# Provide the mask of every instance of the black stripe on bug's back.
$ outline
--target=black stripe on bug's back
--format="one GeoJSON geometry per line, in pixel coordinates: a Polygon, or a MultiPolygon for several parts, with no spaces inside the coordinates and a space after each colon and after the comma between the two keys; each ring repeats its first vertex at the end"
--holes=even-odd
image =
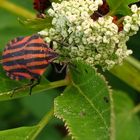
{"type": "Polygon", "coordinates": [[[12,79],[15,80],[22,80],[26,78],[26,77],[19,75],[14,75],[13,73],[7,72],[6,71],[6,75],[12,79]]]}
{"type": "Polygon", "coordinates": [[[10,73],[19,72],[24,73],[28,73],[29,71],[27,69],[23,68],[15,68],[17,69],[12,69],[11,68],[10,73]]]}
{"type": "Polygon", "coordinates": [[[12,46],[16,43],[23,40],[25,37],[24,37],[20,36],[22,37],[18,37],[16,38],[11,40],[6,46],[4,50],[11,49],[12,46]]]}
{"type": "Polygon", "coordinates": [[[44,57],[40,58],[36,58],[24,59],[24,62],[23,59],[20,59],[16,60],[16,62],[15,64],[15,61],[10,61],[6,62],[3,63],[4,66],[12,66],[16,64],[18,63],[20,65],[25,65],[25,64],[33,62],[38,61],[42,62],[44,59],[44,57]]]}
{"type": "MultiPolygon", "coordinates": [[[[17,69],[18,68],[10,70],[10,73],[16,73],[17,72],[30,74],[34,79],[35,76],[35,79],[40,76],[40,75],[32,72],[27,69],[23,68],[19,68],[17,69]]],[[[26,78],[26,77],[25,76],[25,78],[26,78]]]]}
{"type": "Polygon", "coordinates": [[[22,50],[17,52],[7,54],[2,56],[2,59],[11,58],[18,56],[23,56],[24,55],[24,51],[22,50]]]}
{"type": "Polygon", "coordinates": [[[39,69],[43,69],[47,67],[49,65],[47,64],[43,64],[39,65],[29,66],[27,68],[30,70],[34,70],[37,69],[35,70],[39,69]]]}
{"type": "Polygon", "coordinates": [[[21,59],[14,61],[12,60],[7,62],[3,62],[2,65],[5,66],[13,66],[18,64],[19,65],[25,65],[27,63],[23,60],[25,59],[21,59]]]}
{"type": "Polygon", "coordinates": [[[45,43],[30,43],[26,46],[29,47],[44,47],[48,48],[48,45],[45,43]]]}
{"type": "Polygon", "coordinates": [[[46,52],[43,50],[24,50],[26,51],[21,50],[19,51],[7,54],[2,56],[3,59],[10,58],[16,57],[15,58],[17,57],[15,56],[23,56],[27,54],[32,54],[30,55],[37,54],[43,54],[46,52]]]}
{"type": "MultiPolygon", "coordinates": [[[[33,35],[29,38],[29,39],[22,43],[17,45],[11,44],[7,45],[9,46],[8,49],[10,50],[20,48],[24,46],[29,42],[35,39],[37,39],[41,36],[37,34],[33,35]],[[12,46],[12,47],[11,48],[11,46],[12,46]]],[[[25,38],[27,37],[23,37],[22,40],[25,38]]],[[[20,39],[20,41],[21,41],[21,40],[20,39]]]]}

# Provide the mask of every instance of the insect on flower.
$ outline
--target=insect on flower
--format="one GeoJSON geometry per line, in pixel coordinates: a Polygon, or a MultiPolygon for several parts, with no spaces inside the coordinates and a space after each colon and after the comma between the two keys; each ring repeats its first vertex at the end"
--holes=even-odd
{"type": "MultiPolygon", "coordinates": [[[[9,78],[16,80],[29,79],[32,81],[27,85],[30,86],[30,95],[33,87],[40,83],[40,77],[44,72],[49,63],[50,63],[59,56],[58,55],[58,54],[51,49],[48,45],[42,38],[40,35],[36,34],[35,35],[23,37],[18,37],[10,41],[5,48],[2,54],[2,62],[3,68],[6,72],[7,76],[11,77],[9,78]]],[[[20,88],[16,88],[14,91],[18,89],[20,88]]]]}
{"type": "Polygon", "coordinates": [[[106,0],[103,0],[103,4],[100,6],[99,6],[98,10],[94,12],[91,16],[92,19],[96,21],[99,17],[103,17],[105,15],[109,12],[109,6],[106,0]]]}
{"type": "Polygon", "coordinates": [[[117,21],[119,20],[117,16],[113,16],[113,21],[112,22],[117,25],[119,30],[118,29],[119,32],[123,30],[123,25],[122,21],[120,22],[117,21]]]}
{"type": "Polygon", "coordinates": [[[45,11],[51,4],[49,0],[35,0],[33,1],[34,9],[38,11],[39,13],[37,16],[37,17],[42,18],[46,17],[45,16],[45,11]]]}

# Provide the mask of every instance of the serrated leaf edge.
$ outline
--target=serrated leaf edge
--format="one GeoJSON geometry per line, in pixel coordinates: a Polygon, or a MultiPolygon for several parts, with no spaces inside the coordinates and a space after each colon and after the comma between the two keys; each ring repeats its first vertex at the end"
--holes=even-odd
{"type": "MultiPolygon", "coordinates": [[[[108,82],[105,78],[101,73],[97,72],[97,70],[98,69],[94,68],[95,71],[98,76],[105,82],[106,86],[107,87],[108,87],[109,94],[110,100],[110,106],[111,110],[110,119],[111,117],[110,122],[110,140],[115,140],[115,134],[114,129],[115,131],[114,127],[115,123],[114,119],[115,120],[114,108],[113,103],[112,91],[111,86],[109,86],[108,82]]],[[[68,133],[72,138],[73,140],[77,138],[72,132],[71,125],[68,123],[67,123],[66,119],[63,118],[63,116],[60,116],[55,109],[54,107],[54,116],[59,119],[61,119],[64,123],[65,126],[68,131],[68,133]]],[[[71,80],[72,84],[71,86],[69,85],[70,86],[65,89],[66,90],[72,86],[74,86],[76,88],[73,84],[74,84],[73,80],[71,80]]],[[[61,96],[65,95],[63,94],[63,93],[59,95],[61,96]]],[[[54,103],[55,105],[55,100],[54,103]]]]}

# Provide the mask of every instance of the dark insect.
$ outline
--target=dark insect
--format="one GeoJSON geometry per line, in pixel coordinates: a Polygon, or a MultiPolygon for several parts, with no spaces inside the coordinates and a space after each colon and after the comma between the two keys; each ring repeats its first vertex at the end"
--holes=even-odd
{"type": "Polygon", "coordinates": [[[34,9],[38,11],[40,13],[36,16],[38,17],[43,18],[45,17],[45,11],[51,4],[49,0],[35,0],[33,1],[34,9]]]}
{"type": "Polygon", "coordinates": [[[98,10],[91,15],[91,18],[96,21],[99,17],[101,17],[105,15],[109,12],[109,6],[106,1],[107,0],[103,0],[103,4],[100,6],[99,6],[98,10]]]}
{"type": "MultiPolygon", "coordinates": [[[[30,86],[30,93],[31,95],[32,88],[38,84],[39,84],[40,80],[40,77],[44,72],[49,63],[50,63],[59,56],[58,55],[58,54],[51,49],[45,41],[44,43],[44,41],[40,35],[37,34],[35,35],[23,37],[18,37],[11,41],[7,45],[4,50],[2,54],[2,63],[3,67],[6,72],[7,76],[8,76],[12,79],[16,80],[29,79],[31,80],[31,83],[27,84],[30,86]]],[[[15,89],[16,90],[19,88],[15,89]]]]}
{"type": "Polygon", "coordinates": [[[108,5],[106,0],[103,0],[103,5],[100,6],[98,10],[98,12],[102,15],[106,15],[109,11],[109,5],[108,5]]]}

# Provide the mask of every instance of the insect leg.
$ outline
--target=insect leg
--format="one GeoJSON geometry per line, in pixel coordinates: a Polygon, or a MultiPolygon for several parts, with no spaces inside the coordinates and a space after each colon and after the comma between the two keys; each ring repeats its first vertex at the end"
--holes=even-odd
{"type": "Polygon", "coordinates": [[[32,91],[33,88],[39,84],[40,84],[41,77],[40,79],[40,77],[36,80],[32,79],[33,83],[32,84],[30,87],[29,95],[31,95],[32,91]],[[37,82],[34,83],[35,80],[37,82]]]}
{"type": "Polygon", "coordinates": [[[10,97],[14,97],[12,96],[16,93],[15,92],[26,87],[31,86],[33,85],[34,81],[32,78],[30,81],[31,82],[27,84],[22,86],[23,87],[18,87],[14,89],[13,90],[13,91],[10,96],[10,97]]]}

